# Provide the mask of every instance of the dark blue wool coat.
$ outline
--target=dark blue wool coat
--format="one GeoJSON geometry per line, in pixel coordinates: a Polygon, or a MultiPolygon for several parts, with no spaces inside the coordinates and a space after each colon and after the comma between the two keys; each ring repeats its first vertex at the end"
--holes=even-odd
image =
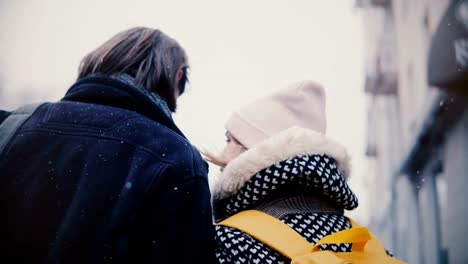
{"type": "MultiPolygon", "coordinates": [[[[58,102],[43,104],[19,129],[0,156],[0,235],[2,258],[12,257],[15,263],[210,263],[215,263],[210,196],[207,180],[208,167],[198,152],[183,135],[168,115],[145,94],[136,88],[117,80],[103,77],[90,77],[79,81],[71,87],[64,98],[58,102]]],[[[1,112],[0,118],[4,119],[9,113],[1,112]]]]}

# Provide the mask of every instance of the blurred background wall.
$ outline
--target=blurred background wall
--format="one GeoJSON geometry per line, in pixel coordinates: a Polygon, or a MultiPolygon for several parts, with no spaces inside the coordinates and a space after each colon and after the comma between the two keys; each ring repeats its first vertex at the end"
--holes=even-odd
{"type": "MultiPolygon", "coordinates": [[[[428,70],[430,48],[434,36],[439,28],[446,32],[455,25],[441,21],[449,5],[458,5],[457,9],[464,10],[468,7],[468,1],[432,0],[362,0],[355,3],[361,9],[365,30],[365,42],[366,79],[364,88],[367,95],[367,144],[369,194],[371,227],[385,242],[397,256],[411,263],[468,263],[468,252],[466,248],[468,233],[466,222],[468,215],[468,195],[466,191],[468,184],[468,115],[466,108],[467,101],[459,95],[446,90],[443,86],[435,87],[428,83],[428,70]]],[[[451,56],[454,46],[448,46],[443,50],[436,51],[451,56]]],[[[468,82],[461,88],[467,91],[468,82]]],[[[465,65],[458,65],[461,72],[465,65]]],[[[466,31],[461,38],[467,38],[466,31]]]]}

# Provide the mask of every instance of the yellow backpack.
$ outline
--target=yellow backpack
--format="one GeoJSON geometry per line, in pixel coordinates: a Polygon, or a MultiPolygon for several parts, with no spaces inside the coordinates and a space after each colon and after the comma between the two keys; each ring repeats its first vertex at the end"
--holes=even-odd
{"type": "Polygon", "coordinates": [[[399,264],[403,262],[391,257],[387,256],[386,251],[377,238],[370,233],[367,228],[359,226],[349,218],[352,228],[337,232],[324,237],[313,246],[308,241],[287,225],[281,221],[265,213],[254,210],[247,210],[230,217],[219,224],[221,225],[234,228],[244,232],[290,259],[292,264],[317,264],[328,263],[332,264],[369,263],[378,263],[399,264]],[[340,244],[343,243],[352,243],[352,252],[335,252],[327,250],[320,251],[318,247],[324,244],[340,244]]]}

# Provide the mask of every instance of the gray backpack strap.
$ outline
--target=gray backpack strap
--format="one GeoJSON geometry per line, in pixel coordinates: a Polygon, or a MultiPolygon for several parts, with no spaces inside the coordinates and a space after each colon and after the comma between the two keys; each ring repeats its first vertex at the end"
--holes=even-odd
{"type": "Polygon", "coordinates": [[[21,126],[34,112],[39,106],[44,103],[34,103],[36,104],[31,104],[23,106],[17,109],[0,124],[0,153],[1,153],[15,133],[21,126]]]}

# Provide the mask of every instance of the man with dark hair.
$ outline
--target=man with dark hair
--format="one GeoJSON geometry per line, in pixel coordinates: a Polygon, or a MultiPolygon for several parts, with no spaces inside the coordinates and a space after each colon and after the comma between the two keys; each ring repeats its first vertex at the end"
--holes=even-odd
{"type": "Polygon", "coordinates": [[[174,123],[170,113],[176,111],[176,99],[183,93],[187,79],[187,56],[177,42],[158,30],[146,28],[134,28],[117,34],[82,60],[77,81],[68,91],[63,99],[54,103],[46,103],[9,113],[2,112],[3,121],[0,127],[0,208],[3,213],[0,222],[0,239],[5,260],[9,257],[19,263],[215,263],[209,187],[207,181],[207,164],[174,123]]]}

